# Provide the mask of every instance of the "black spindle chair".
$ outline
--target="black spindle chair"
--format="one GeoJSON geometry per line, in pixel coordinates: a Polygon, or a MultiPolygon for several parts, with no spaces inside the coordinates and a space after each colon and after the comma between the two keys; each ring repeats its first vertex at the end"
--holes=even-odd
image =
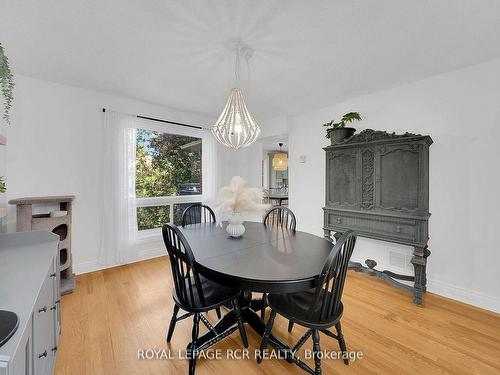
{"type": "Polygon", "coordinates": [[[162,229],[164,242],[167,249],[171,265],[174,284],[173,297],[175,304],[167,335],[167,342],[170,342],[177,321],[193,316],[192,341],[190,345],[190,353],[189,374],[194,374],[196,361],[196,353],[221,340],[238,328],[244,345],[248,347],[247,337],[241,316],[241,311],[238,301],[240,291],[217,284],[205,278],[197,272],[194,256],[188,242],[178,228],[174,225],[167,224],[162,229]],[[230,303],[239,325],[230,327],[223,332],[217,332],[204,315],[204,313],[230,303]],[[214,338],[201,346],[197,345],[200,319],[213,334],[214,338]],[[184,315],[177,317],[179,309],[186,311],[184,315]]]}
{"type": "Polygon", "coordinates": [[[263,221],[264,225],[269,226],[285,227],[295,231],[296,227],[296,218],[294,214],[288,207],[282,206],[275,206],[268,210],[264,216],[264,220],[263,221]]]}
{"type": "MultiPolygon", "coordinates": [[[[264,216],[263,223],[265,226],[274,227],[282,227],[290,229],[295,231],[296,227],[296,219],[295,215],[289,208],[282,206],[275,206],[268,210],[264,216]]],[[[267,293],[263,293],[262,301],[261,314],[261,318],[264,319],[265,315],[265,310],[268,305],[267,302],[267,293]]],[[[289,331],[290,333],[293,327],[293,323],[291,320],[289,323],[289,331]]]]}
{"type": "MultiPolygon", "coordinates": [[[[322,271],[317,280],[316,287],[308,291],[302,292],[282,294],[269,294],[268,301],[271,312],[260,347],[260,353],[266,348],[277,313],[294,322],[309,329],[299,340],[292,349],[293,354],[302,346],[311,335],[313,339],[313,354],[315,365],[315,370],[293,355],[291,361],[311,374],[321,374],[321,366],[319,332],[323,332],[327,335],[338,340],[345,364],[349,364],[346,345],[342,332],[340,320],[343,312],[343,306],[341,299],[350,257],[351,257],[356,241],[356,234],[352,231],[347,231],[342,235],[334,246],[325,263],[322,271]],[[334,325],[338,334],[331,333],[328,329],[334,325]]],[[[263,360],[259,354],[257,359],[259,363],[263,360]]]]}
{"type": "MultiPolygon", "coordinates": [[[[183,211],[182,218],[182,226],[204,223],[216,223],[215,214],[209,206],[199,203],[195,203],[190,205],[183,211]]],[[[220,320],[221,316],[221,311],[219,307],[216,311],[217,316],[220,320]]]]}
{"type": "Polygon", "coordinates": [[[216,219],[213,210],[208,206],[200,203],[196,203],[192,204],[185,209],[182,215],[182,226],[200,223],[215,223],[216,219]]]}

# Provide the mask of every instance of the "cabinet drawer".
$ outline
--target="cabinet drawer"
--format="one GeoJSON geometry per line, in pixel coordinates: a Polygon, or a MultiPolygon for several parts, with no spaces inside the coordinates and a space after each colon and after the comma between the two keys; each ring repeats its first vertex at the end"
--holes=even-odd
{"type": "Polygon", "coordinates": [[[55,324],[54,283],[54,271],[52,266],[44,281],[33,312],[33,363],[34,375],[52,374],[54,361],[55,335],[55,324]]]}
{"type": "Polygon", "coordinates": [[[387,216],[364,217],[361,213],[360,215],[343,212],[325,212],[325,223],[327,227],[336,230],[341,231],[350,229],[358,231],[360,235],[375,238],[382,237],[386,239],[391,237],[395,242],[410,243],[417,243],[422,241],[421,231],[422,221],[415,219],[398,218],[387,216]]]}

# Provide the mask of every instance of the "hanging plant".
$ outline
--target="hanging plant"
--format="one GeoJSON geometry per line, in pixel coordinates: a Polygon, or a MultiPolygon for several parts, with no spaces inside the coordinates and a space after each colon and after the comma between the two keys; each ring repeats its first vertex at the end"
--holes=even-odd
{"type": "Polygon", "coordinates": [[[4,176],[0,176],[0,193],[5,193],[6,191],[6,184],[4,178],[4,176]]]}
{"type": "Polygon", "coordinates": [[[10,69],[7,56],[5,54],[3,46],[0,43],[0,85],[4,100],[4,110],[3,117],[7,124],[10,124],[10,111],[12,106],[13,98],[13,92],[14,84],[13,75],[10,69]]]}

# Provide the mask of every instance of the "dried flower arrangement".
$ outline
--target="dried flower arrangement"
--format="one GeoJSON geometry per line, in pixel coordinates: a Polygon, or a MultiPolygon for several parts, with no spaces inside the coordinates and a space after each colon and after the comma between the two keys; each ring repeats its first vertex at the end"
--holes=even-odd
{"type": "Polygon", "coordinates": [[[222,187],[218,194],[218,198],[213,203],[213,207],[215,210],[217,215],[217,219],[219,223],[232,213],[253,212],[263,212],[271,206],[263,203],[263,188],[258,188],[246,187],[246,182],[241,176],[233,176],[229,185],[222,187]]]}

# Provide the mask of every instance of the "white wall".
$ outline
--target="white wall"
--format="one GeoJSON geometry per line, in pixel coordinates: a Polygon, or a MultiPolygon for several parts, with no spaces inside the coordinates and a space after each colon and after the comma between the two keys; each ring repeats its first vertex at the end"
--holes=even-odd
{"type": "Polygon", "coordinates": [[[248,186],[257,187],[261,187],[261,176],[262,144],[258,141],[253,144],[245,148],[236,150],[221,146],[219,149],[219,155],[221,164],[220,175],[220,180],[221,186],[227,185],[233,176],[238,175],[246,180],[248,186]]]}
{"type": "MultiPolygon", "coordinates": [[[[6,177],[6,151],[7,145],[0,145],[0,177],[6,177]]],[[[0,135],[4,136],[6,133],[7,124],[3,117],[4,110],[3,97],[4,96],[0,96],[0,135]]],[[[0,211],[0,232],[6,232],[6,217],[3,217],[4,213],[0,211]]],[[[0,209],[3,210],[7,206],[6,197],[6,193],[0,193],[0,209]]],[[[8,145],[8,139],[7,142],[8,145]]]]}
{"type": "MultiPolygon", "coordinates": [[[[500,312],[500,253],[498,243],[500,214],[500,59],[381,92],[360,97],[322,109],[289,117],[290,187],[290,205],[298,219],[298,229],[322,235],[324,195],[324,172],[325,164],[323,147],[328,144],[321,124],[348,111],[359,111],[366,118],[360,125],[364,128],[401,132],[407,131],[431,135],[434,141],[430,149],[430,237],[429,248],[432,252],[428,264],[429,290],[479,306],[500,312]],[[307,161],[304,165],[298,162],[299,155],[307,155],[307,161]]],[[[370,258],[377,260],[383,269],[389,262],[389,250],[411,255],[411,248],[361,238],[353,257],[359,260],[370,258]]]]}
{"type": "MultiPolygon", "coordinates": [[[[156,106],[130,99],[113,96],[22,76],[16,76],[15,100],[11,126],[7,128],[8,143],[7,162],[8,199],[25,196],[73,194],[77,196],[74,205],[72,252],[76,272],[90,271],[99,267],[96,263],[99,245],[102,189],[101,172],[102,159],[100,147],[102,134],[102,107],[129,113],[148,115],[154,117],[204,126],[210,126],[212,119],[197,115],[156,106]]],[[[15,229],[15,209],[12,205],[9,210],[8,225],[11,231],[15,229]]],[[[141,256],[146,257],[153,254],[145,252],[141,256]]]]}

